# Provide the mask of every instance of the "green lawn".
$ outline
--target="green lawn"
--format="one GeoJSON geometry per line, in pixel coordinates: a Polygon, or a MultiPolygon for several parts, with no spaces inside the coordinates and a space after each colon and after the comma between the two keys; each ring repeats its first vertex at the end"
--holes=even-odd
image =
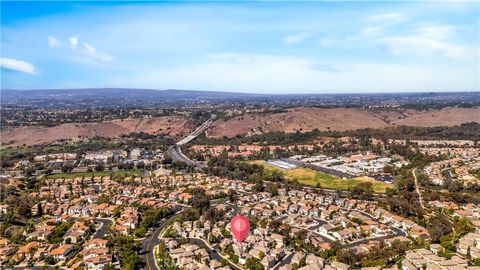
{"type": "Polygon", "coordinates": [[[307,185],[316,186],[318,182],[321,187],[330,189],[347,190],[355,186],[361,182],[370,182],[373,184],[373,188],[376,193],[385,193],[387,187],[393,188],[393,185],[389,184],[369,178],[360,177],[352,179],[343,179],[333,176],[317,171],[305,168],[299,168],[288,170],[281,169],[274,166],[269,165],[263,160],[257,160],[253,161],[248,161],[248,163],[262,165],[266,173],[271,173],[274,171],[282,171],[284,175],[287,180],[296,180],[301,183],[307,185]]]}
{"type": "MultiPolygon", "coordinates": [[[[109,176],[111,172],[107,171],[102,171],[104,172],[89,172],[67,173],[59,173],[48,175],[46,177],[47,179],[51,179],[74,178],[82,177],[103,176],[109,176]]],[[[136,176],[138,175],[142,172],[138,170],[132,170],[130,171],[114,171],[113,174],[113,178],[123,177],[136,176]]]]}

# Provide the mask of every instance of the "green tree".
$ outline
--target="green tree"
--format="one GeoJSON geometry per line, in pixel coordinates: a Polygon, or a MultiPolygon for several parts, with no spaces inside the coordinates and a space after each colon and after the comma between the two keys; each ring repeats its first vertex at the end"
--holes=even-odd
{"type": "Polygon", "coordinates": [[[112,248],[116,254],[117,252],[120,263],[121,269],[132,270],[136,269],[141,265],[141,260],[138,255],[141,247],[139,243],[135,242],[133,238],[129,236],[119,236],[112,239],[112,248]]]}
{"type": "Polygon", "coordinates": [[[204,189],[199,188],[193,191],[192,192],[193,196],[191,201],[192,207],[201,213],[204,213],[210,206],[210,199],[208,195],[206,193],[204,189]]]}
{"type": "Polygon", "coordinates": [[[43,208],[41,203],[38,203],[37,206],[37,215],[38,217],[42,217],[43,215],[43,208]]]}
{"type": "Polygon", "coordinates": [[[371,200],[373,196],[374,191],[373,190],[373,184],[370,182],[362,182],[353,187],[351,191],[353,197],[365,200],[371,200]]]}
{"type": "Polygon", "coordinates": [[[94,168],[96,172],[100,172],[104,171],[104,167],[103,163],[98,163],[94,166],[96,167],[94,168]]]}
{"type": "Polygon", "coordinates": [[[229,199],[230,202],[232,203],[236,202],[238,198],[237,193],[235,190],[231,189],[229,189],[227,195],[229,199]]]}
{"type": "Polygon", "coordinates": [[[434,243],[440,243],[441,238],[448,235],[452,233],[452,227],[449,220],[443,216],[433,216],[427,224],[427,230],[429,231],[431,238],[434,243]]]}
{"type": "Polygon", "coordinates": [[[253,257],[251,258],[246,259],[245,266],[248,270],[264,270],[264,266],[261,264],[259,260],[253,257]]]}
{"type": "Polygon", "coordinates": [[[47,256],[45,259],[45,264],[49,265],[53,265],[55,264],[55,260],[54,260],[53,256],[47,256]]]}
{"type": "Polygon", "coordinates": [[[266,189],[266,191],[270,193],[273,197],[274,196],[278,195],[278,189],[276,185],[271,183],[268,183],[266,189]]]}

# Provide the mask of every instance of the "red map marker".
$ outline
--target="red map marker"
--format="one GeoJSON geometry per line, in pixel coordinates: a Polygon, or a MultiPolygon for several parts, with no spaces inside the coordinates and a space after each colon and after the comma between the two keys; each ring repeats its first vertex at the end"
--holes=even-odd
{"type": "Polygon", "coordinates": [[[245,239],[248,234],[250,226],[249,220],[244,216],[240,215],[237,215],[231,220],[230,225],[233,234],[237,242],[241,243],[245,239]]]}

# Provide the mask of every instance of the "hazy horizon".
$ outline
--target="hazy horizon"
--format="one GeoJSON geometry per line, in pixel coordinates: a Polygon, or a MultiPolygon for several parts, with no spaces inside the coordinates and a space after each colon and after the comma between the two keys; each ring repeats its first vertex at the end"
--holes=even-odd
{"type": "Polygon", "coordinates": [[[241,94],[258,95],[332,95],[336,94],[340,95],[359,94],[357,95],[366,94],[378,95],[385,94],[423,94],[436,93],[440,94],[459,93],[477,93],[479,90],[459,90],[437,91],[386,91],[368,92],[370,91],[354,92],[331,91],[304,93],[300,92],[294,93],[285,93],[275,92],[263,93],[247,91],[237,90],[239,91],[231,90],[232,91],[224,90],[192,89],[165,89],[143,88],[136,88],[114,87],[88,87],[86,88],[54,88],[32,89],[26,89],[0,88],[0,91],[60,91],[65,90],[70,91],[93,90],[128,90],[135,91],[139,90],[152,91],[183,91],[206,92],[229,93],[241,94]]]}

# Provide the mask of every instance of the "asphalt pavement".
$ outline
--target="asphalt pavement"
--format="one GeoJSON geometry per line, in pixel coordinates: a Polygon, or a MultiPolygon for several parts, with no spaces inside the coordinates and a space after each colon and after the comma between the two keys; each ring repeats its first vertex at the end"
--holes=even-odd
{"type": "Polygon", "coordinates": [[[287,255],[274,267],[272,268],[276,270],[280,268],[285,265],[290,265],[291,263],[291,261],[295,253],[296,252],[293,252],[287,255]]]}
{"type": "Polygon", "coordinates": [[[154,247],[160,244],[159,236],[161,232],[165,227],[169,225],[172,220],[174,220],[181,211],[180,211],[171,217],[165,220],[147,237],[142,241],[142,259],[145,264],[143,269],[152,270],[157,270],[158,268],[155,263],[154,253],[154,247]]]}
{"type": "Polygon", "coordinates": [[[104,218],[96,218],[95,221],[101,223],[101,224],[100,228],[93,234],[92,239],[99,238],[104,238],[106,234],[108,228],[111,223],[113,223],[114,222],[110,219],[104,218]]]}
{"type": "Polygon", "coordinates": [[[195,166],[200,166],[195,161],[191,160],[182,153],[179,146],[170,146],[168,149],[168,154],[173,161],[179,161],[187,163],[188,165],[195,166]]]}

